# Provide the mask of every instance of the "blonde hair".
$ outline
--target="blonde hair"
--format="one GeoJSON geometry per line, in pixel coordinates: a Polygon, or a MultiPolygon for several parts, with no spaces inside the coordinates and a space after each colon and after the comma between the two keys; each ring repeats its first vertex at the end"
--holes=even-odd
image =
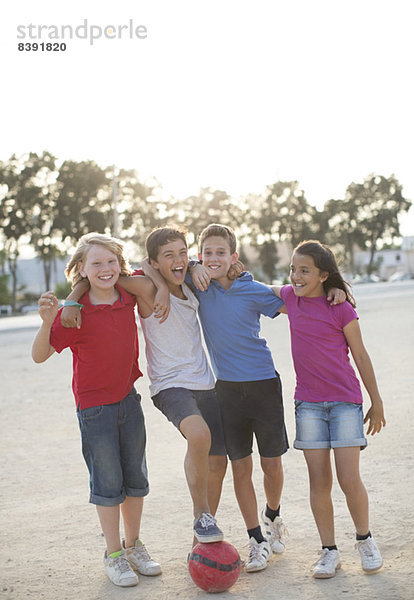
{"type": "Polygon", "coordinates": [[[93,232],[84,235],[80,238],[74,253],[67,264],[65,271],[66,278],[72,283],[72,288],[80,281],[85,279],[80,273],[83,263],[90,248],[94,245],[98,245],[103,247],[111,252],[117,257],[121,270],[120,275],[129,275],[131,271],[128,261],[124,256],[124,247],[121,241],[117,239],[100,233],[93,232]]]}

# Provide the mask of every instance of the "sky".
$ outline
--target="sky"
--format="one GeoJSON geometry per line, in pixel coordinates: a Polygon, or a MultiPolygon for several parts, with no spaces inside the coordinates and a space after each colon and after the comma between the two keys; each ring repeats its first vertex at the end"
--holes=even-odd
{"type": "MultiPolygon", "coordinates": [[[[11,155],[48,150],[60,159],[94,160],[100,164],[136,169],[144,181],[156,178],[167,194],[180,198],[197,193],[202,186],[223,190],[234,196],[260,192],[277,180],[297,180],[309,203],[320,208],[330,198],[343,198],[348,184],[361,181],[372,173],[397,176],[406,197],[414,202],[413,142],[414,138],[414,85],[412,73],[413,42],[411,0],[120,0],[113,2],[90,0],[21,0],[0,4],[0,54],[2,69],[0,160],[7,160],[11,155]],[[18,44],[66,43],[66,51],[18,50],[18,44]]],[[[403,235],[414,235],[414,207],[400,223],[403,235]]]]}

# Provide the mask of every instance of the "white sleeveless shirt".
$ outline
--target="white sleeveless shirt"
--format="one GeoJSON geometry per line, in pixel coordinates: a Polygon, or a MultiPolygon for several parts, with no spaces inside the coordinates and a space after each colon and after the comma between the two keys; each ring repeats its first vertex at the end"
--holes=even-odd
{"type": "Polygon", "coordinates": [[[198,301],[187,285],[183,283],[182,290],[187,299],[183,301],[170,293],[170,311],[167,320],[160,324],[159,320],[152,315],[146,318],[139,316],[145,339],[145,347],[147,363],[147,370],[150,381],[150,393],[152,397],[162,390],[173,387],[181,387],[192,390],[206,390],[214,388],[215,380],[207,359],[202,343],[200,325],[197,317],[198,301]]]}

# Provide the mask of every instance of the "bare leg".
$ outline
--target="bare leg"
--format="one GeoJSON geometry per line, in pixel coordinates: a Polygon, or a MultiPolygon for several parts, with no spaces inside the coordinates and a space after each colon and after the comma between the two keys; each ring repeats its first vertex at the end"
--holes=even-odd
{"type": "Polygon", "coordinates": [[[221,495],[223,481],[227,467],[227,457],[218,455],[209,455],[209,467],[208,490],[208,502],[211,514],[215,515],[218,507],[221,495]]]}
{"type": "Polygon", "coordinates": [[[332,473],[330,455],[330,449],[303,450],[307,464],[309,476],[310,488],[310,504],[320,537],[323,546],[328,546],[335,545],[334,515],[331,495],[332,483],[332,473]]]}
{"type": "MultiPolygon", "coordinates": [[[[227,457],[225,456],[215,455],[217,456],[209,456],[209,467],[208,490],[208,502],[210,514],[215,515],[218,507],[221,495],[223,481],[227,466],[227,457]]],[[[192,546],[193,548],[198,542],[197,537],[193,537],[192,546]]]]}
{"type": "Polygon", "coordinates": [[[259,525],[257,503],[256,496],[252,480],[252,468],[253,470],[252,456],[250,455],[245,458],[231,461],[233,476],[235,494],[247,529],[253,529],[259,525]]]}
{"type": "Polygon", "coordinates": [[[267,458],[261,457],[261,465],[264,475],[264,487],[267,503],[270,509],[276,510],[279,508],[283,486],[284,477],[281,457],[267,458]]]}
{"type": "Polygon", "coordinates": [[[126,548],[134,546],[136,541],[139,537],[141,520],[144,500],[142,497],[131,497],[127,496],[121,506],[121,510],[123,518],[125,533],[125,544],[126,548]]]}
{"type": "Polygon", "coordinates": [[[334,452],[337,476],[341,488],[345,495],[348,508],[354,523],[357,533],[361,535],[366,535],[369,531],[369,514],[368,497],[366,489],[360,477],[359,467],[360,447],[349,447],[347,448],[336,448],[334,452]]]}
{"type": "Polygon", "coordinates": [[[193,503],[194,517],[199,518],[203,512],[207,513],[210,512],[208,501],[209,458],[209,453],[211,442],[210,430],[202,417],[198,415],[192,415],[183,419],[180,425],[180,429],[187,441],[187,451],[184,463],[185,474],[193,503]]]}
{"type": "Polygon", "coordinates": [[[105,539],[107,548],[107,553],[108,555],[114,552],[121,550],[121,544],[119,528],[120,510],[119,505],[109,507],[105,506],[96,505],[97,512],[105,539]]]}

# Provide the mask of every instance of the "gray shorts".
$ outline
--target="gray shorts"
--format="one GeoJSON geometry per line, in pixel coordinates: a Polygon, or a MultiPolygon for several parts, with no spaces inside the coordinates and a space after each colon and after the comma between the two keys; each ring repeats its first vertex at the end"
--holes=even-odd
{"type": "Polygon", "coordinates": [[[206,390],[191,390],[180,387],[173,387],[161,391],[152,398],[155,407],[159,409],[167,418],[171,422],[179,429],[180,424],[183,419],[192,415],[199,415],[206,421],[211,433],[211,442],[210,455],[218,456],[226,455],[226,449],[220,411],[215,391],[214,389],[206,390]]]}

